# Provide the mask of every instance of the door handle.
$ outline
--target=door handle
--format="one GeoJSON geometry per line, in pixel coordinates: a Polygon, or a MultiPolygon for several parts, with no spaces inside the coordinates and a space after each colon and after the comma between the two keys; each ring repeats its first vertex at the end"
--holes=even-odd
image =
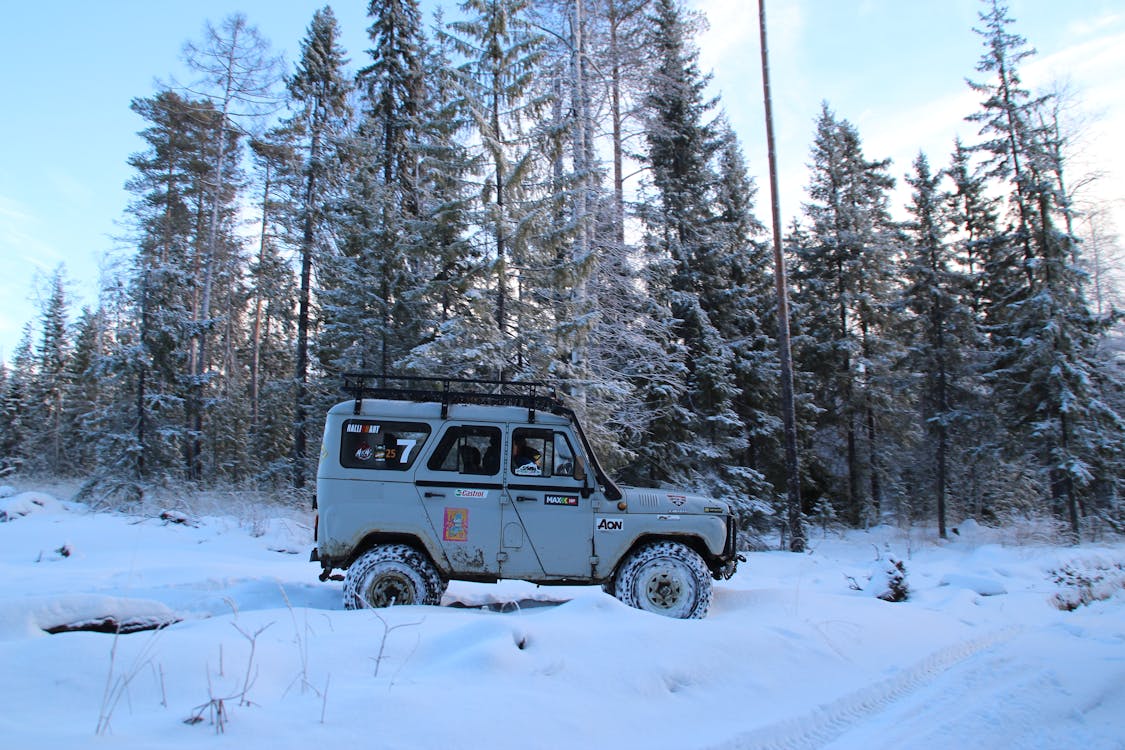
{"type": "Polygon", "coordinates": [[[445,498],[445,494],[436,492],[427,491],[423,493],[425,498],[441,497],[445,498]]]}
{"type": "Polygon", "coordinates": [[[527,496],[516,496],[516,500],[520,502],[533,502],[537,500],[537,497],[527,496]]]}

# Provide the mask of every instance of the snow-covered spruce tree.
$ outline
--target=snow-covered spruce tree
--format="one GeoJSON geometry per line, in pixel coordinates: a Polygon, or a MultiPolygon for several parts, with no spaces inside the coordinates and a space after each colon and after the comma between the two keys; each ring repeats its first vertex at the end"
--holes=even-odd
{"type": "Polygon", "coordinates": [[[8,456],[10,452],[10,444],[11,437],[15,432],[12,425],[18,417],[8,400],[10,379],[8,367],[4,361],[0,359],[0,478],[15,470],[8,464],[8,456]]]}
{"type": "Polygon", "coordinates": [[[334,368],[373,370],[387,375],[400,369],[400,363],[421,340],[432,319],[426,307],[423,270],[429,251],[418,238],[424,203],[420,145],[427,112],[427,50],[418,4],[412,0],[370,4],[371,63],[357,75],[362,111],[358,128],[348,140],[345,151],[349,178],[343,198],[337,204],[340,250],[328,269],[334,280],[324,299],[324,328],[322,361],[334,368]]]}
{"type": "Polygon", "coordinates": [[[186,407],[192,385],[192,335],[197,326],[200,296],[199,273],[203,240],[200,227],[206,227],[208,182],[212,175],[208,153],[215,113],[209,102],[188,99],[168,90],[132,102],[131,108],[147,122],[140,134],[147,147],[128,159],[136,174],[125,185],[135,198],[126,211],[137,250],[121,287],[115,287],[115,343],[99,366],[100,378],[115,380],[113,403],[102,403],[97,424],[108,442],[100,447],[99,454],[107,463],[103,469],[137,478],[170,470],[178,455],[187,455],[197,439],[192,434],[192,411],[186,407]]]}
{"type": "Polygon", "coordinates": [[[30,442],[33,426],[34,403],[32,399],[34,378],[36,373],[36,362],[32,346],[32,328],[29,321],[23,328],[21,336],[12,356],[12,366],[0,395],[0,417],[4,418],[0,426],[0,474],[5,476],[22,468],[30,454],[30,442]]]}
{"type": "Polygon", "coordinates": [[[650,170],[652,200],[640,213],[645,223],[647,264],[646,285],[653,316],[669,317],[672,325],[662,343],[664,356],[637,373],[637,389],[653,416],[633,470],[637,479],[652,482],[672,481],[696,486],[744,505],[751,491],[745,480],[751,477],[728,469],[746,449],[746,435],[734,405],[739,394],[734,376],[735,352],[716,324],[723,290],[730,286],[730,253],[739,249],[730,244],[738,219],[725,228],[734,230],[724,238],[715,205],[720,182],[714,164],[722,139],[714,121],[707,121],[713,103],[703,97],[708,78],[698,71],[696,50],[692,46],[690,25],[676,0],[658,0],[652,9],[650,47],[656,69],[646,100],[645,157],[650,170]]]}
{"type": "Polygon", "coordinates": [[[330,6],[315,12],[301,47],[301,58],[294,73],[286,82],[295,113],[287,124],[295,133],[302,164],[299,193],[294,199],[300,227],[300,262],[295,365],[295,383],[292,452],[292,484],[297,489],[304,488],[310,469],[308,458],[308,391],[312,313],[312,271],[317,250],[329,246],[330,232],[324,206],[338,184],[335,139],[345,126],[349,111],[347,100],[349,85],[344,75],[345,54],[338,41],[339,31],[330,6]]]}
{"type": "Polygon", "coordinates": [[[984,166],[974,162],[973,152],[958,139],[945,173],[952,184],[946,198],[945,214],[956,250],[956,262],[966,282],[961,298],[972,317],[976,330],[974,342],[965,347],[970,382],[961,393],[961,414],[968,439],[954,441],[962,455],[963,469],[949,476],[951,495],[962,499],[967,515],[982,520],[994,518],[999,510],[1026,502],[1026,477],[1029,473],[1025,460],[1006,451],[1006,428],[981,376],[989,362],[988,327],[993,316],[1003,308],[994,301],[1001,298],[1018,266],[1010,260],[1013,248],[1000,231],[999,198],[991,193],[984,166]]]}
{"type": "Polygon", "coordinates": [[[100,290],[99,309],[104,319],[102,341],[85,372],[87,381],[96,385],[90,407],[82,417],[80,436],[92,446],[95,461],[85,469],[90,476],[87,487],[94,487],[100,479],[131,482],[150,478],[149,473],[165,455],[158,449],[170,447],[164,468],[170,468],[174,459],[173,450],[181,446],[179,429],[182,425],[182,409],[170,414],[161,413],[171,399],[151,398],[152,392],[141,388],[148,383],[146,376],[159,374],[150,364],[138,311],[137,287],[133,283],[139,257],[128,258],[126,269],[111,269],[100,290]],[[156,440],[160,433],[151,434],[150,425],[157,415],[171,420],[169,430],[173,437],[162,442],[156,440]]]}
{"type": "Polygon", "coordinates": [[[408,222],[410,246],[405,249],[417,266],[413,277],[421,285],[409,293],[412,305],[421,307],[415,326],[418,339],[409,353],[398,362],[399,369],[417,375],[439,374],[489,375],[480,365],[496,360],[492,342],[498,341],[493,305],[485,292],[488,268],[480,248],[468,238],[476,188],[470,183],[477,161],[460,137],[468,128],[467,115],[450,58],[452,41],[445,33],[442,13],[435,14],[435,41],[425,47],[421,62],[424,103],[420,108],[416,141],[411,144],[416,154],[418,213],[408,222]]]}
{"type": "MultiPolygon", "coordinates": [[[[990,325],[993,356],[988,378],[1004,408],[1012,438],[1011,449],[1033,458],[1039,464],[1048,507],[1067,518],[1073,539],[1079,538],[1081,505],[1099,500],[1089,494],[1089,487],[1105,487],[1104,477],[1121,477],[1122,439],[1125,424],[1105,396],[1121,387],[1116,372],[1100,357],[1098,345],[1111,320],[1094,318],[1084,295],[1085,277],[1074,264],[1079,254],[1074,238],[1056,225],[1065,207],[1056,188],[1057,153],[1052,153],[1035,115],[1043,100],[1032,98],[1021,85],[1017,66],[1031,54],[1022,38],[1008,31],[1012,21],[1000,0],[987,0],[980,33],[986,48],[977,69],[992,79],[971,86],[985,97],[979,112],[970,116],[986,139],[978,148],[988,157],[992,177],[1007,188],[1015,226],[1004,239],[1017,251],[1008,256],[1017,272],[1002,275],[990,325]]],[[[1011,269],[993,268],[997,274],[1011,269]]]]}
{"type": "Polygon", "coordinates": [[[907,442],[905,435],[891,432],[910,422],[910,392],[896,382],[892,365],[899,355],[893,335],[894,267],[901,240],[888,212],[888,194],[894,181],[886,172],[888,161],[870,161],[864,156],[858,132],[848,121],[837,119],[826,103],[822,108],[812,152],[811,177],[804,212],[810,227],[805,247],[798,247],[795,271],[795,312],[800,313],[795,357],[821,412],[815,428],[812,472],[826,479],[825,486],[814,488],[814,495],[826,495],[842,503],[841,512],[855,526],[878,520],[884,509],[884,493],[898,463],[891,453],[907,442]]]}
{"type": "Polygon", "coordinates": [[[779,400],[780,367],[776,333],[776,294],[773,282],[772,256],[768,245],[759,239],[766,230],[753,214],[758,189],[748,175],[742,151],[733,132],[722,123],[720,129],[721,145],[718,153],[714,232],[715,244],[710,247],[715,262],[706,266],[716,276],[703,280],[701,291],[702,304],[722,338],[729,344],[733,355],[732,374],[736,393],[734,406],[744,438],[744,450],[734,453],[723,471],[739,475],[731,480],[743,519],[760,526],[781,500],[774,487],[785,487],[785,463],[779,400]]]}
{"type": "Polygon", "coordinates": [[[67,472],[81,476],[91,472],[97,464],[96,447],[96,436],[90,431],[90,422],[99,402],[102,387],[94,366],[104,354],[108,335],[108,321],[100,305],[96,308],[84,307],[73,327],[73,350],[67,364],[68,385],[63,404],[65,422],[70,432],[67,447],[67,472]]]}
{"type": "Polygon", "coordinates": [[[466,60],[457,70],[462,105],[470,120],[483,168],[483,181],[479,188],[479,213],[472,222],[480,229],[476,240],[490,259],[496,336],[492,341],[474,342],[479,351],[490,358],[479,365],[505,376],[524,370],[525,343],[540,337],[520,326],[537,327],[529,308],[519,304],[524,271],[542,265],[549,248],[542,248],[535,233],[540,212],[550,210],[551,204],[542,202],[545,178],[533,128],[545,112],[546,98],[532,86],[544,54],[543,37],[529,21],[530,0],[466,0],[461,6],[465,19],[448,24],[448,35],[455,52],[466,60]]]}
{"type": "MultiPolygon", "coordinates": [[[[924,437],[918,442],[917,459],[908,469],[916,501],[933,497],[933,503],[920,503],[932,510],[930,517],[936,517],[940,538],[947,538],[947,517],[953,476],[965,474],[965,457],[972,454],[976,436],[970,429],[976,381],[972,376],[973,353],[979,341],[973,312],[966,303],[969,280],[957,262],[955,245],[950,241],[949,224],[945,217],[946,196],[939,190],[943,174],[932,172],[924,154],[919,154],[907,179],[913,189],[906,232],[908,239],[902,265],[903,303],[910,316],[901,332],[906,355],[903,365],[918,383],[919,431],[924,437]]],[[[966,510],[965,498],[957,498],[956,511],[966,510]]]]}
{"type": "Polygon", "coordinates": [[[39,340],[35,350],[36,364],[32,395],[35,410],[29,423],[37,425],[35,432],[29,435],[29,467],[55,475],[63,471],[70,465],[65,448],[71,428],[65,421],[65,397],[70,383],[68,366],[72,348],[68,317],[69,316],[64,267],[58,266],[47,281],[44,297],[40,303],[39,340]]]}

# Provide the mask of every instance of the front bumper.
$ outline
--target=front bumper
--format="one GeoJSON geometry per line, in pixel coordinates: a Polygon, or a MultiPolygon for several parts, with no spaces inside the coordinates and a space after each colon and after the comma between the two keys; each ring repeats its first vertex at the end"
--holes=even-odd
{"type": "Polygon", "coordinates": [[[726,519],[727,529],[723,552],[719,558],[719,564],[712,570],[715,580],[726,580],[732,577],[736,571],[739,562],[745,562],[745,557],[737,552],[737,524],[734,515],[730,514],[726,519]]]}

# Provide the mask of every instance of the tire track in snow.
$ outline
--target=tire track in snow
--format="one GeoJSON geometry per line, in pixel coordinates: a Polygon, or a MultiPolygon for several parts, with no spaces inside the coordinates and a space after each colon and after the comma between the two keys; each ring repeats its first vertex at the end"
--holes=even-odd
{"type": "Polygon", "coordinates": [[[946,671],[983,651],[1013,639],[1023,628],[1011,627],[984,636],[955,644],[940,650],[897,675],[874,683],[816,708],[806,714],[781,721],[745,733],[711,747],[707,750],[807,750],[821,747],[838,738],[863,719],[877,713],[935,679],[946,671]]]}

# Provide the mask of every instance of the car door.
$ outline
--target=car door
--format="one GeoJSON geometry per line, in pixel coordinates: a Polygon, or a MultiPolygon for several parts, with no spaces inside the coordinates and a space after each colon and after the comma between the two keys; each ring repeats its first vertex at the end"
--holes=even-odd
{"type": "Polygon", "coordinates": [[[561,427],[537,427],[514,425],[510,429],[505,465],[504,501],[502,505],[501,577],[539,580],[562,579],[585,579],[591,576],[593,512],[590,492],[584,489],[584,482],[575,477],[575,467],[582,465],[576,441],[569,429],[561,427]]]}
{"type": "Polygon", "coordinates": [[[500,507],[503,496],[499,460],[503,431],[496,426],[468,423],[454,423],[446,426],[425,464],[416,473],[415,484],[437,539],[455,575],[459,577],[489,579],[499,576],[500,507]]]}

